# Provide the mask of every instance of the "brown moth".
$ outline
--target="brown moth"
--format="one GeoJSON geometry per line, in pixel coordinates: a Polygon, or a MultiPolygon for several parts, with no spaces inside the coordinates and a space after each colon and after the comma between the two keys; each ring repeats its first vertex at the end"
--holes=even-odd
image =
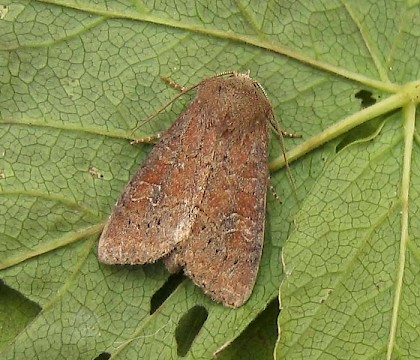
{"type": "Polygon", "coordinates": [[[182,269],[189,278],[213,299],[233,308],[243,305],[250,297],[256,280],[263,246],[268,176],[267,159],[270,123],[277,129],[272,106],[261,86],[247,74],[235,73],[226,73],[204,80],[193,88],[197,88],[197,95],[191,104],[154,147],[147,159],[126,187],[104,229],[99,241],[98,255],[101,262],[108,264],[138,264],[151,263],[162,258],[171,273],[182,269]]]}

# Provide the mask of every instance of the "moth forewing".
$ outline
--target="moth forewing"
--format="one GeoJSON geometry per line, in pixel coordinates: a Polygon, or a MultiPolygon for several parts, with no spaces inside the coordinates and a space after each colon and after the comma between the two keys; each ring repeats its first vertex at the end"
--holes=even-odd
{"type": "Polygon", "coordinates": [[[270,120],[273,115],[273,109],[265,94],[247,74],[232,73],[228,78],[218,76],[204,80],[198,85],[196,97],[180,118],[165,132],[144,163],[124,190],[100,238],[98,251],[100,261],[109,264],[143,264],[163,258],[169,270],[174,271],[180,268],[213,299],[231,307],[238,307],[245,303],[251,295],[256,279],[263,246],[268,174],[267,158],[270,120]]]}

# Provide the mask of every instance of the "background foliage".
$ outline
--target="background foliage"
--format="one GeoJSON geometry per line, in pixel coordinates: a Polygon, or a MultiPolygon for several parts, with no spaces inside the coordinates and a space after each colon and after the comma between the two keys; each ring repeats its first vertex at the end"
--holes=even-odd
{"type": "MultiPolygon", "coordinates": [[[[216,355],[224,359],[277,358],[409,358],[419,353],[419,223],[415,215],[418,207],[419,140],[415,122],[420,87],[408,83],[419,79],[419,1],[327,1],[196,1],[93,2],[63,1],[40,2],[24,1],[5,2],[0,9],[0,271],[0,352],[3,358],[93,358],[97,356],[121,358],[209,358],[216,355]],[[177,94],[159,79],[164,75],[181,84],[192,85],[223,70],[249,71],[267,90],[284,129],[303,135],[302,139],[285,140],[291,152],[292,172],[297,190],[294,195],[284,171],[272,171],[272,182],[283,201],[282,206],[269,194],[265,246],[258,280],[250,301],[236,311],[212,302],[186,278],[170,277],[161,263],[137,267],[101,265],[97,262],[96,247],[101,229],[122,189],[146,156],[151,146],[130,146],[131,130],[177,94]],[[277,325],[279,288],[282,311],[277,325]]],[[[191,99],[191,94],[135,134],[136,139],[166,129],[179,115],[191,99]]],[[[272,169],[277,169],[282,156],[278,142],[271,141],[272,169]]]]}

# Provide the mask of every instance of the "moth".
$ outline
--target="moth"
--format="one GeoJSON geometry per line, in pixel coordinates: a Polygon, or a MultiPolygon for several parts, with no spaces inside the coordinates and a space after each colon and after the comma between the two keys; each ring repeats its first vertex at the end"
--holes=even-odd
{"type": "Polygon", "coordinates": [[[204,80],[190,89],[196,88],[196,97],[175,123],[166,131],[122,193],[100,237],[98,251],[99,260],[106,264],[146,264],[162,259],[170,272],[183,271],[189,278],[214,300],[229,307],[238,308],[250,298],[256,280],[263,247],[266,205],[266,195],[269,177],[267,161],[270,123],[279,132],[272,105],[261,85],[246,73],[224,73],[204,80]]]}

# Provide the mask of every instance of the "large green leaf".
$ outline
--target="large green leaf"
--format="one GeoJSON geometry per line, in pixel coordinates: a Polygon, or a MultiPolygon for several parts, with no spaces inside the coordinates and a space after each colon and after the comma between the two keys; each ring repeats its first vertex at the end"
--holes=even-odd
{"type": "Polygon", "coordinates": [[[419,37],[420,13],[418,4],[388,3],[359,4],[349,3],[341,8],[349,23],[354,23],[363,40],[360,46],[370,53],[374,66],[366,61],[366,66],[377,70],[377,77],[386,85],[402,84],[383,100],[368,108],[349,116],[294,150],[299,155],[355,125],[374,118],[370,125],[377,125],[376,132],[364,125],[347,134],[339,144],[313,187],[306,195],[300,210],[294,219],[295,228],[283,250],[285,278],[280,289],[280,302],[282,310],[278,321],[280,334],[275,353],[279,359],[410,359],[420,356],[420,305],[419,296],[420,288],[419,223],[417,215],[419,204],[419,140],[415,125],[416,109],[420,100],[420,81],[406,82],[419,79],[420,42],[419,37]],[[413,58],[418,65],[413,66],[413,58]]]}
{"type": "MultiPolygon", "coordinates": [[[[0,257],[1,280],[20,294],[16,315],[18,327],[2,327],[9,333],[0,344],[3,358],[93,358],[104,351],[118,358],[209,358],[216,354],[225,358],[270,357],[277,334],[266,320],[276,315],[271,303],[281,290],[280,336],[275,352],[280,358],[384,357],[402,358],[420,348],[418,335],[419,249],[415,242],[419,227],[414,216],[420,199],[415,175],[418,171],[418,135],[414,134],[415,107],[419,100],[418,84],[408,82],[419,79],[419,4],[413,1],[353,2],[324,1],[227,2],[85,2],[60,1],[49,3],[14,1],[0,7],[0,257]],[[181,84],[192,85],[220,71],[247,71],[266,88],[284,129],[301,134],[303,139],[286,140],[291,165],[297,190],[294,194],[284,172],[274,171],[283,164],[279,142],[272,141],[272,182],[283,201],[283,206],[269,195],[265,245],[258,280],[249,303],[234,311],[213,302],[186,278],[173,292],[168,284],[172,281],[161,263],[137,267],[101,265],[96,258],[96,245],[103,225],[122,189],[146,156],[151,146],[130,146],[131,130],[177,94],[159,79],[164,75],[181,84]],[[370,92],[376,104],[365,109],[359,97],[370,92]],[[249,325],[242,337],[234,340],[249,325]],[[290,234],[282,257],[282,248],[290,234]],[[267,308],[266,316],[257,316],[267,308]]],[[[184,98],[136,133],[137,138],[166,129],[177,118],[190,99],[184,98]]],[[[12,290],[2,293],[0,309],[11,308],[11,297],[16,295],[12,290]]]]}

